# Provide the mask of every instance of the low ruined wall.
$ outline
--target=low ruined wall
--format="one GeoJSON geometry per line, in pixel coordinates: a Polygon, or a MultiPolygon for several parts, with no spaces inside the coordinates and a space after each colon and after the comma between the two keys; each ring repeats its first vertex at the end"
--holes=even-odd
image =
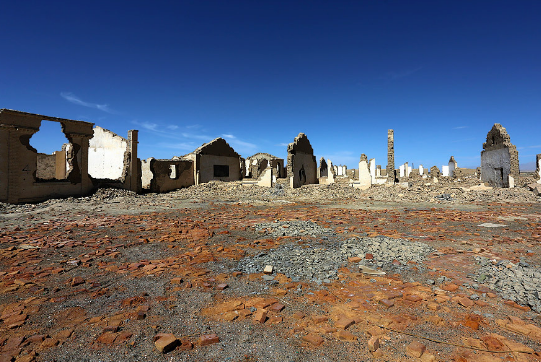
{"type": "Polygon", "coordinates": [[[94,127],[94,137],[90,139],[89,146],[88,166],[90,176],[97,179],[105,179],[118,180],[123,178],[125,169],[125,156],[128,145],[127,140],[119,136],[112,132],[99,127],[94,127]]]}
{"type": "Polygon", "coordinates": [[[198,158],[199,182],[202,183],[208,182],[212,180],[231,181],[237,181],[241,179],[241,172],[239,158],[237,157],[220,156],[212,155],[200,155],[198,158]],[[225,165],[228,169],[227,176],[225,176],[225,173],[220,173],[220,171],[225,171],[225,165]],[[219,166],[217,170],[219,176],[215,176],[215,166],[219,166]]]}
{"type": "Polygon", "coordinates": [[[141,162],[142,182],[142,188],[157,193],[166,192],[194,185],[194,181],[193,162],[186,160],[162,160],[150,158],[141,162]]]}
{"type": "Polygon", "coordinates": [[[87,194],[93,187],[92,182],[88,174],[88,140],[93,136],[92,123],[64,119],[4,109],[0,109],[0,178],[0,201],[12,203],[35,202],[53,198],[69,196],[79,196],[87,194]],[[37,176],[38,155],[29,142],[32,135],[39,131],[42,119],[61,123],[62,131],[72,146],[67,161],[69,173],[66,175],[66,179],[61,181],[41,181],[37,176]]]}

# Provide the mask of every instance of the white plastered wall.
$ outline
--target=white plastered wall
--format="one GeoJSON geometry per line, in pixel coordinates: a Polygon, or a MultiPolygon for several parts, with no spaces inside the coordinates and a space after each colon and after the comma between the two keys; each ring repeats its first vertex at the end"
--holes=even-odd
{"type": "Polygon", "coordinates": [[[94,136],[89,140],[88,169],[89,175],[98,179],[106,179],[117,180],[123,177],[124,163],[124,156],[128,146],[127,140],[97,125],[94,129],[94,136]]]}

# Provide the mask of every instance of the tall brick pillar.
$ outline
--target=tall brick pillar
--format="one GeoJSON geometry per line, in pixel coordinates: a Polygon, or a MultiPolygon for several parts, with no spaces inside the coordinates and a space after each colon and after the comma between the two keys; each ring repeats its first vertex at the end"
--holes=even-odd
{"type": "Polygon", "coordinates": [[[390,183],[394,183],[395,181],[395,173],[394,152],[394,130],[389,128],[388,133],[388,151],[387,172],[387,182],[390,183]]]}

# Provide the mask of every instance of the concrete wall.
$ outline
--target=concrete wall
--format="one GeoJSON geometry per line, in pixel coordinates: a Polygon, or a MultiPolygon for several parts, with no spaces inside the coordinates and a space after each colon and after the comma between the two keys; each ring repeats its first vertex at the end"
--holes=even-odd
{"type": "Polygon", "coordinates": [[[166,192],[190,186],[195,184],[193,168],[195,164],[191,161],[187,160],[162,160],[151,158],[141,161],[142,188],[149,191],[158,193],[162,192],[166,192]]]}
{"type": "Polygon", "coordinates": [[[72,196],[79,196],[87,194],[92,190],[93,185],[88,173],[88,149],[89,139],[93,136],[92,123],[76,121],[5,109],[0,109],[0,161],[0,201],[14,203],[43,201],[50,198],[72,196]],[[64,181],[42,181],[37,178],[37,164],[38,154],[29,142],[32,135],[39,131],[42,119],[61,123],[62,131],[72,146],[72,150],[67,158],[69,172],[64,181]]]}
{"type": "Polygon", "coordinates": [[[94,136],[89,143],[89,173],[93,178],[100,179],[120,180],[124,176],[125,166],[125,155],[128,148],[128,143],[126,139],[106,129],[96,126],[94,129],[94,136]]]}

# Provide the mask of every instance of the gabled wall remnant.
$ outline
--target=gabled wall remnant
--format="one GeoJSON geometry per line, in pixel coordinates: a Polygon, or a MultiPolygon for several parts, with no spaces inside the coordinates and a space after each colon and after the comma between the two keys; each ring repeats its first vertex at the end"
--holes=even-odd
{"type": "Polygon", "coordinates": [[[203,145],[195,150],[191,153],[182,157],[184,159],[193,161],[194,165],[194,176],[195,184],[204,183],[214,180],[229,181],[236,181],[242,179],[242,170],[241,166],[242,158],[223,138],[217,138],[212,141],[203,145]]]}
{"type": "Polygon", "coordinates": [[[89,193],[93,187],[92,182],[88,174],[88,151],[89,139],[93,136],[92,123],[65,119],[5,109],[0,109],[0,201],[13,203],[41,201],[54,197],[79,196],[89,193]],[[42,119],[61,123],[62,131],[70,143],[70,151],[66,158],[68,166],[65,179],[61,180],[56,179],[56,163],[55,167],[55,179],[49,180],[42,180],[37,177],[37,165],[38,153],[29,143],[31,137],[39,130],[42,119]]]}
{"type": "Polygon", "coordinates": [[[394,159],[394,130],[389,128],[388,133],[388,157],[386,170],[387,180],[388,183],[394,184],[396,179],[396,175],[394,159]]]}
{"type": "Polygon", "coordinates": [[[267,153],[257,153],[246,159],[246,175],[253,178],[258,178],[265,171],[267,167],[271,167],[274,171],[274,175],[279,178],[284,178],[285,176],[284,160],[282,159],[267,153]]]}
{"type": "Polygon", "coordinates": [[[194,182],[193,162],[189,160],[166,160],[150,158],[141,162],[142,180],[142,188],[149,191],[158,193],[162,192],[166,192],[194,185],[195,181],[194,182]]]}
{"type": "Polygon", "coordinates": [[[304,133],[300,133],[295,139],[294,142],[288,145],[287,174],[290,180],[290,186],[293,188],[301,187],[302,185],[313,184],[317,183],[317,165],[315,157],[313,153],[313,149],[308,139],[304,133]]]}
{"type": "Polygon", "coordinates": [[[504,127],[500,124],[496,123],[488,133],[486,141],[483,145],[483,150],[481,153],[481,181],[489,184],[494,187],[511,187],[509,176],[513,179],[518,179],[519,173],[519,169],[518,152],[515,146],[511,144],[510,137],[504,127]]]}

